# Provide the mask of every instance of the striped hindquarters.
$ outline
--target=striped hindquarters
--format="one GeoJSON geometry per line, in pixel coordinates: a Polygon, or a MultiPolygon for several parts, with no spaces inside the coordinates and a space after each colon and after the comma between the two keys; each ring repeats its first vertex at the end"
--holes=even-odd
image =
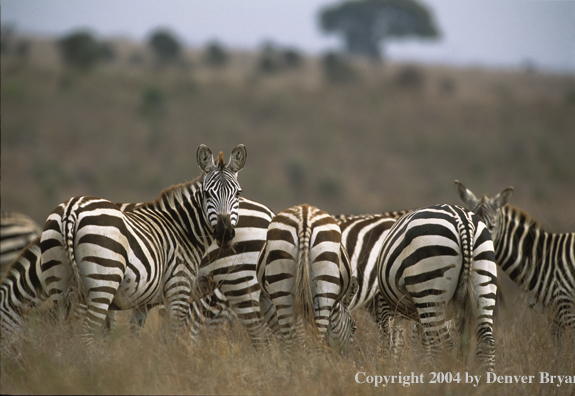
{"type": "Polygon", "coordinates": [[[341,240],[341,232],[335,220],[325,212],[307,205],[299,205],[286,210],[275,216],[268,229],[266,244],[258,262],[258,278],[263,290],[275,306],[280,331],[289,346],[304,330],[310,334],[322,342],[329,327],[333,309],[343,298],[349,286],[351,271],[341,240]]]}
{"type": "Polygon", "coordinates": [[[445,322],[453,316],[459,321],[457,328],[461,328],[468,314],[476,320],[477,353],[487,370],[493,370],[494,354],[494,344],[492,332],[497,276],[491,235],[484,223],[472,213],[460,207],[449,205],[438,205],[411,212],[399,219],[391,229],[378,258],[378,277],[380,291],[391,312],[417,320],[424,327],[423,342],[430,355],[450,339],[445,322]]]}
{"type": "Polygon", "coordinates": [[[339,215],[335,217],[340,227],[342,235],[342,243],[349,255],[352,272],[358,281],[358,291],[349,306],[351,311],[364,307],[373,307],[374,295],[378,293],[377,272],[377,258],[389,230],[398,218],[408,211],[396,211],[378,214],[362,215],[339,215]]]}

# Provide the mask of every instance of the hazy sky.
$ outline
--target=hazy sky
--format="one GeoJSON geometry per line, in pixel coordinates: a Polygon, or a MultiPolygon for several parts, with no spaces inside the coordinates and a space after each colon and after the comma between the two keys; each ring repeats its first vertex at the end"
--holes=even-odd
{"type": "MultiPolygon", "coordinates": [[[[335,35],[328,36],[321,32],[317,21],[319,9],[339,2],[332,0],[100,0],[1,0],[1,25],[12,23],[20,31],[58,36],[80,28],[89,28],[100,37],[122,36],[140,40],[145,39],[154,28],[168,27],[185,43],[195,46],[202,46],[208,41],[216,39],[229,48],[257,49],[267,40],[279,45],[294,47],[312,53],[341,48],[343,43],[335,35]]],[[[439,63],[504,67],[518,67],[529,61],[539,68],[575,72],[575,1],[529,0],[419,0],[432,10],[442,34],[441,39],[435,42],[410,40],[389,44],[384,51],[389,58],[397,60],[412,60],[439,63]]]]}

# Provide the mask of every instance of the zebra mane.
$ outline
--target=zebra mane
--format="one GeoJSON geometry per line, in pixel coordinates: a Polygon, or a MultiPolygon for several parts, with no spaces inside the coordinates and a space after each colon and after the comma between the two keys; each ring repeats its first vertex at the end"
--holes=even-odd
{"type": "Polygon", "coordinates": [[[396,210],[392,211],[374,214],[364,214],[356,215],[344,214],[334,215],[333,217],[339,222],[352,220],[365,219],[369,219],[379,217],[385,218],[396,219],[412,211],[413,210],[396,210]]]}
{"type": "Polygon", "coordinates": [[[522,220],[524,219],[523,223],[530,228],[535,228],[545,232],[543,225],[540,223],[541,222],[530,215],[530,214],[523,210],[514,206],[507,204],[502,209],[503,214],[507,221],[515,221],[516,217],[522,220]]]}
{"type": "Polygon", "coordinates": [[[139,207],[148,206],[156,206],[161,203],[172,198],[176,198],[177,201],[178,196],[181,196],[182,191],[189,190],[196,190],[203,180],[204,174],[202,171],[202,174],[195,179],[191,181],[173,185],[163,190],[160,194],[155,200],[140,204],[139,207]]]}

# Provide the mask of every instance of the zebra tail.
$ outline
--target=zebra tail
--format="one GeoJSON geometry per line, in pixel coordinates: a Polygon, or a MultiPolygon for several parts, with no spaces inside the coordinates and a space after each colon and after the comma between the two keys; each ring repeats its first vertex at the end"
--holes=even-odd
{"type": "Polygon", "coordinates": [[[76,224],[76,216],[72,210],[66,218],[63,224],[65,245],[72,274],[66,298],[65,305],[70,313],[74,303],[78,305],[76,308],[81,310],[86,308],[87,303],[87,299],[85,287],[80,270],[79,269],[75,257],[74,244],[74,240],[76,224]]]}
{"type": "Polygon", "coordinates": [[[474,292],[472,274],[473,260],[472,241],[475,230],[475,227],[472,227],[472,232],[466,233],[464,225],[460,224],[460,238],[462,247],[463,265],[463,269],[461,277],[459,298],[460,304],[459,323],[457,323],[457,328],[461,337],[459,354],[463,353],[464,345],[469,343],[471,335],[471,325],[473,321],[474,303],[475,300],[472,294],[474,292]]]}
{"type": "Polygon", "coordinates": [[[296,280],[295,284],[294,309],[294,320],[295,318],[296,327],[300,318],[303,323],[303,327],[311,331],[313,336],[317,336],[319,332],[315,324],[313,302],[313,294],[311,286],[310,267],[310,254],[309,250],[311,235],[311,228],[307,226],[303,233],[299,234],[298,246],[299,244],[296,280]]]}

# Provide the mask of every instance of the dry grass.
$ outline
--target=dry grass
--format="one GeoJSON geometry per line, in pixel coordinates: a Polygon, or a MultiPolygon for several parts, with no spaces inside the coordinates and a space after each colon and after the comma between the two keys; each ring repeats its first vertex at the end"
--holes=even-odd
{"type": "MultiPolygon", "coordinates": [[[[252,348],[243,329],[238,324],[214,334],[204,333],[198,345],[170,338],[164,334],[160,317],[154,311],[139,338],[130,336],[126,321],[120,318],[118,327],[107,341],[99,340],[97,348],[87,349],[79,338],[77,328],[42,320],[35,320],[27,340],[17,345],[21,353],[18,359],[2,356],[0,392],[11,394],[255,394],[347,395],[362,394],[381,394],[382,388],[367,384],[359,384],[354,380],[357,373],[369,375],[423,375],[424,384],[415,383],[407,387],[397,383],[388,385],[388,391],[409,395],[454,394],[502,395],[571,394],[575,385],[540,384],[540,371],[554,375],[575,375],[575,346],[568,340],[561,349],[555,347],[549,334],[546,316],[529,311],[527,320],[514,323],[510,315],[506,324],[498,323],[496,331],[496,374],[512,376],[534,375],[533,384],[487,384],[486,373],[476,372],[473,357],[466,363],[446,354],[432,369],[420,365],[421,351],[408,345],[399,366],[392,367],[381,359],[381,349],[376,326],[362,310],[355,313],[358,324],[354,345],[343,358],[338,355],[318,357],[297,349],[287,356],[276,343],[261,352],[252,348]],[[462,384],[430,383],[431,371],[461,373],[462,384]],[[466,373],[482,376],[477,387],[465,383],[466,373]]],[[[514,313],[530,310],[523,302],[514,307],[514,313]]]]}

